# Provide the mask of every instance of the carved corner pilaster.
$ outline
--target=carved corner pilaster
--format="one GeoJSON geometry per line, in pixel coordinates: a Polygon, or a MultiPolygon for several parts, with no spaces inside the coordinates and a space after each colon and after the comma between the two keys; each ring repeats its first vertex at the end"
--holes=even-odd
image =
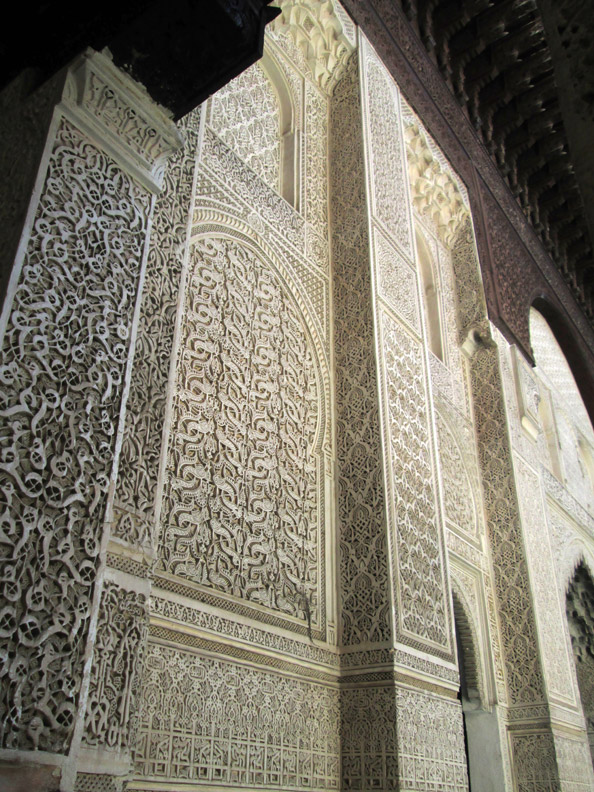
{"type": "Polygon", "coordinates": [[[88,48],[71,66],[68,71],[62,101],[66,113],[75,124],[116,161],[120,167],[152,192],[160,192],[165,166],[168,159],[183,143],[183,136],[166,112],[152,100],[144,88],[114,65],[107,50],[100,53],[88,48]]]}

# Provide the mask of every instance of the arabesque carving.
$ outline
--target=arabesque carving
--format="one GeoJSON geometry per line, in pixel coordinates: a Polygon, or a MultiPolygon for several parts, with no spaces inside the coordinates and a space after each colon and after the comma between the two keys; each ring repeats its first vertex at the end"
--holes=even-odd
{"type": "Polygon", "coordinates": [[[137,761],[141,778],[155,781],[177,778],[184,781],[218,786],[241,785],[251,788],[300,789],[339,789],[339,736],[337,726],[340,720],[338,690],[315,683],[207,657],[178,648],[149,644],[143,690],[141,735],[137,751],[137,761]]]}
{"type": "Polygon", "coordinates": [[[353,59],[332,98],[330,152],[333,223],[334,295],[334,328],[336,377],[338,513],[339,522],[342,640],[344,645],[384,641],[391,635],[388,593],[389,579],[377,390],[377,377],[374,359],[372,297],[368,262],[369,250],[365,204],[362,140],[358,132],[361,121],[357,61],[353,59]]]}
{"type": "Polygon", "coordinates": [[[173,156],[165,172],[163,192],[156,199],[139,321],[114,504],[114,521],[111,529],[112,535],[134,546],[150,547],[155,540],[155,513],[170,363],[174,341],[175,317],[184,261],[196,157],[200,109],[185,117],[179,124],[186,138],[185,146],[173,156]]]}
{"type": "Polygon", "coordinates": [[[256,63],[217,92],[211,100],[210,124],[213,129],[228,146],[273,189],[280,191],[280,115],[279,100],[271,82],[261,65],[256,63]]]}
{"type": "Polygon", "coordinates": [[[431,462],[431,447],[428,421],[427,398],[423,378],[422,348],[418,342],[409,335],[403,327],[386,313],[381,319],[384,354],[385,378],[384,386],[387,396],[387,424],[388,457],[391,468],[395,521],[396,573],[399,582],[401,611],[398,615],[401,628],[405,631],[446,649],[450,649],[450,630],[444,590],[442,550],[439,535],[439,522],[431,462]]]}
{"type": "Polygon", "coordinates": [[[2,353],[2,472],[4,549],[0,565],[4,602],[2,636],[3,654],[1,710],[2,740],[4,747],[64,752],[69,745],[82,673],[91,602],[113,462],[127,358],[151,198],[109,158],[64,119],[57,132],[45,182],[6,329],[2,353]]]}
{"type": "Polygon", "coordinates": [[[131,591],[127,591],[111,581],[106,581],[100,603],[101,613],[95,640],[85,723],[84,744],[114,751],[129,750],[135,745],[137,718],[136,706],[143,665],[143,658],[148,632],[148,604],[146,595],[131,591]]]}
{"type": "Polygon", "coordinates": [[[251,249],[232,239],[211,237],[194,243],[184,309],[181,344],[178,356],[178,393],[175,400],[162,519],[163,524],[159,568],[204,586],[320,625],[320,538],[323,533],[320,508],[320,468],[317,443],[324,430],[321,424],[320,388],[312,346],[298,311],[269,264],[258,258],[251,249]]]}

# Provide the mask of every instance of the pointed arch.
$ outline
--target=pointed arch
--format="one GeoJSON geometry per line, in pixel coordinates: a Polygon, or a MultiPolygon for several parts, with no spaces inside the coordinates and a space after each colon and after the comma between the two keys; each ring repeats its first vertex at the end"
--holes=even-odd
{"type": "Polygon", "coordinates": [[[298,125],[297,100],[282,70],[268,47],[260,60],[225,86],[211,98],[208,116],[210,126],[223,140],[255,173],[280,194],[295,208],[299,210],[300,196],[299,174],[300,146],[300,132],[298,125]]]}
{"type": "Polygon", "coordinates": [[[453,579],[452,584],[452,595],[458,657],[458,664],[460,673],[461,697],[463,708],[478,707],[482,706],[480,671],[480,662],[477,650],[477,639],[469,607],[461,590],[453,579]]]}
{"type": "MultiPolygon", "coordinates": [[[[582,346],[576,337],[574,328],[552,301],[543,295],[539,294],[532,301],[530,307],[538,311],[546,320],[568,363],[591,421],[594,426],[594,373],[591,359],[587,358],[582,346]]],[[[534,348],[531,352],[534,356],[534,348]]]]}
{"type": "Polygon", "coordinates": [[[594,582],[591,572],[583,561],[577,565],[567,590],[566,599],[566,614],[575,665],[578,688],[587,731],[591,754],[594,761],[594,582]]]}

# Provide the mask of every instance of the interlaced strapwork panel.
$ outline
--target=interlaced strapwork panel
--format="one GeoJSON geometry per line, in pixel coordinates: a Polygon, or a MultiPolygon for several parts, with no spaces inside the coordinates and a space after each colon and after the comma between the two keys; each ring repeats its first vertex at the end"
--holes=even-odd
{"type": "Polygon", "coordinates": [[[320,547],[322,531],[320,512],[320,468],[316,450],[321,410],[317,375],[311,344],[298,311],[274,271],[249,248],[229,238],[208,238],[195,243],[186,297],[178,362],[178,391],[175,398],[164,501],[160,568],[190,581],[319,625],[320,547]]]}
{"type": "Polygon", "coordinates": [[[338,691],[318,684],[244,666],[238,668],[233,662],[203,657],[184,650],[149,644],[143,691],[141,734],[137,752],[137,765],[143,778],[159,780],[174,778],[188,782],[237,787],[312,790],[339,789],[339,712],[338,691]]]}
{"type": "Polygon", "coordinates": [[[400,625],[408,632],[444,647],[449,647],[449,632],[435,493],[431,460],[431,446],[428,421],[427,398],[423,380],[424,371],[421,346],[389,314],[383,314],[382,321],[387,409],[389,453],[394,498],[397,563],[401,608],[400,625]]]}
{"type": "Polygon", "coordinates": [[[371,165],[371,184],[372,212],[405,253],[412,257],[412,245],[406,176],[398,91],[394,82],[371,48],[367,44],[365,51],[369,142],[371,165]]]}
{"type": "Polygon", "coordinates": [[[444,503],[446,518],[460,529],[472,535],[477,535],[477,518],[472,485],[469,476],[461,451],[446,421],[440,413],[436,413],[436,420],[439,442],[439,457],[441,464],[444,492],[444,503]]]}

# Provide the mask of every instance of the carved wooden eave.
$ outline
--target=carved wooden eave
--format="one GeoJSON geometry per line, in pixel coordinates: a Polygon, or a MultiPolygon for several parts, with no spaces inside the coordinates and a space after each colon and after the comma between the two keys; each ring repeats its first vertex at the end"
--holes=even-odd
{"type": "Polygon", "coordinates": [[[569,122],[564,107],[565,94],[577,89],[563,80],[564,52],[554,46],[553,23],[549,24],[547,4],[533,0],[476,0],[472,3],[456,4],[446,1],[419,0],[414,3],[403,3],[403,9],[495,162],[512,192],[582,306],[592,319],[592,281],[594,269],[591,234],[592,225],[574,152],[575,125],[569,122]]]}
{"type": "Polygon", "coordinates": [[[281,16],[278,22],[280,29],[289,33],[303,53],[310,67],[314,78],[322,89],[330,94],[342,75],[347,62],[355,47],[355,26],[343,10],[331,0],[280,0],[281,16]]]}
{"type": "Polygon", "coordinates": [[[475,222],[476,237],[489,315],[510,343],[518,344],[526,358],[531,359],[528,310],[537,298],[550,308],[551,321],[556,322],[565,353],[585,375],[580,389],[587,404],[594,389],[589,381],[594,361],[594,257],[592,251],[594,219],[594,157],[591,143],[594,133],[591,68],[587,69],[592,14],[568,0],[474,0],[465,4],[446,0],[402,0],[388,5],[384,0],[343,0],[345,7],[384,62],[406,98],[467,188],[475,222]]]}

